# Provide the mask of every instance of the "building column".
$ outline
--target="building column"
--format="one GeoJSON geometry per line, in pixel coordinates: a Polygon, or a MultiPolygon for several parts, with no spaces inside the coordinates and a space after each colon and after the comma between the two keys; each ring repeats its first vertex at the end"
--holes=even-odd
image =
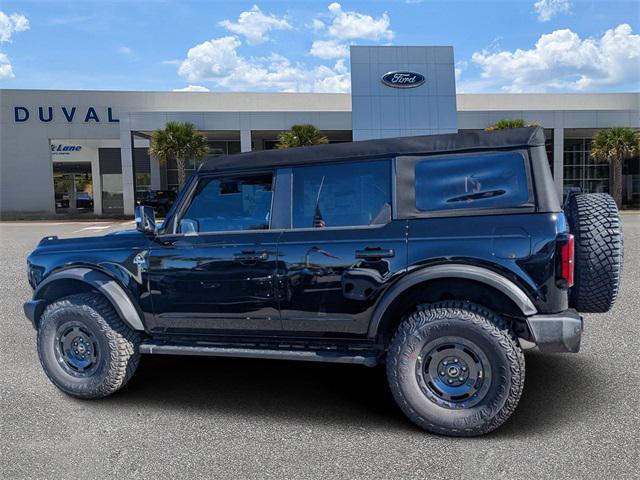
{"type": "Polygon", "coordinates": [[[564,177],[563,173],[564,157],[564,128],[560,127],[555,127],[553,133],[554,140],[553,147],[553,161],[554,181],[557,193],[561,201],[563,197],[563,189],[564,177]]]}
{"type": "Polygon", "coordinates": [[[162,190],[161,185],[160,163],[156,157],[150,155],[150,190],[162,190]]]}
{"type": "Polygon", "coordinates": [[[121,157],[121,162],[123,189],[123,206],[125,215],[134,215],[135,205],[134,179],[133,168],[132,142],[129,119],[127,115],[121,115],[120,120],[120,135],[121,157]]]}
{"type": "Polygon", "coordinates": [[[99,163],[99,149],[96,149],[96,155],[91,161],[92,183],[94,210],[94,215],[102,215],[102,200],[101,179],[99,163]]]}
{"type": "Polygon", "coordinates": [[[241,152],[250,152],[252,149],[252,143],[251,130],[246,129],[240,131],[241,152]]]}

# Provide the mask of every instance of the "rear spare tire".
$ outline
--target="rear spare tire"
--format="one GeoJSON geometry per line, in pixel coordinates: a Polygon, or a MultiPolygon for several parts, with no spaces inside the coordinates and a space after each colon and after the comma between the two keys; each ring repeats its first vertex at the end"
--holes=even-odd
{"type": "Polygon", "coordinates": [[[604,313],[611,309],[618,295],[623,261],[623,238],[622,225],[616,203],[610,195],[602,193],[594,194],[575,194],[570,197],[566,212],[571,231],[575,238],[574,286],[570,290],[569,302],[571,307],[581,312],[592,313],[604,313]]]}

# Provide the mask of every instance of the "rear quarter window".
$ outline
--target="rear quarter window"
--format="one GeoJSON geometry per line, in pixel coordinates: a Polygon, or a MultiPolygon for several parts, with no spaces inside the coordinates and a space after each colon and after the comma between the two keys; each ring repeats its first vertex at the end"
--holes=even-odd
{"type": "Polygon", "coordinates": [[[513,208],[529,205],[530,193],[526,161],[522,152],[511,152],[459,155],[418,160],[415,165],[415,198],[417,210],[426,212],[435,211],[467,209],[513,208]]]}

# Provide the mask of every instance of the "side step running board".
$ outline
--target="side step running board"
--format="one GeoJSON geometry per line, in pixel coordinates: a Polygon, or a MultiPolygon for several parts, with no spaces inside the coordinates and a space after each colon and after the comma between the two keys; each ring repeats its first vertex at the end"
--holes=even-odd
{"type": "Polygon", "coordinates": [[[139,346],[141,353],[148,354],[183,355],[251,358],[291,360],[336,363],[359,364],[372,367],[377,364],[377,352],[360,351],[356,352],[328,350],[296,350],[251,348],[181,345],[173,345],[161,343],[145,342],[139,346]]]}

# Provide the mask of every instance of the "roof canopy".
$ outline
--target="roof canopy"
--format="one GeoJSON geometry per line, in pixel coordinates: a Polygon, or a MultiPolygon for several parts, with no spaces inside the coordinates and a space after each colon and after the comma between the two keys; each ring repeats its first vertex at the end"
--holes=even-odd
{"type": "Polygon", "coordinates": [[[350,159],[364,159],[410,155],[416,155],[524,147],[545,145],[543,130],[540,126],[492,131],[471,131],[462,133],[380,139],[277,150],[255,151],[238,154],[221,156],[209,159],[201,166],[200,171],[218,171],[324,163],[350,159]]]}

